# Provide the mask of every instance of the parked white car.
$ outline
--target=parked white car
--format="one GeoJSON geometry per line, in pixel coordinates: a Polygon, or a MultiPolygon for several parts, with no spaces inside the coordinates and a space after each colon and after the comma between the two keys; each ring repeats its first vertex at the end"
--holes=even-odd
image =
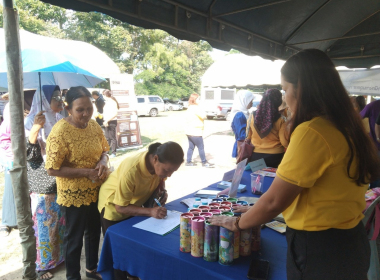
{"type": "Polygon", "coordinates": [[[137,112],[138,116],[143,115],[150,115],[151,117],[155,117],[160,113],[158,112],[162,112],[165,110],[165,106],[163,100],[158,96],[153,95],[149,95],[147,96],[136,96],[137,104],[136,109],[137,107],[137,112]]]}
{"type": "Polygon", "coordinates": [[[175,111],[182,110],[183,106],[182,105],[173,103],[168,101],[164,101],[165,105],[165,111],[173,111],[173,110],[175,111]]]}

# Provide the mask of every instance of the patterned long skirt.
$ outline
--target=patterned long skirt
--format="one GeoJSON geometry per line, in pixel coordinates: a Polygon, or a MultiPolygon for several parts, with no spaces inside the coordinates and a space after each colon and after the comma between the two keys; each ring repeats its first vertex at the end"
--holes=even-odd
{"type": "Polygon", "coordinates": [[[57,194],[44,194],[30,193],[31,203],[35,234],[36,238],[36,246],[37,252],[36,271],[47,270],[54,268],[64,261],[63,248],[63,239],[65,228],[65,221],[61,213],[59,206],[56,202],[57,194]]]}

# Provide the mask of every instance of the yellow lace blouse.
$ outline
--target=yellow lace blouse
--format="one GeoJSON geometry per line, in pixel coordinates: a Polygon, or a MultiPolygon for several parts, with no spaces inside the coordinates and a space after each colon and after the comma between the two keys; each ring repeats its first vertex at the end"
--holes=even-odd
{"type": "MultiPolygon", "coordinates": [[[[70,124],[66,120],[62,119],[54,125],[47,140],[46,150],[47,154],[45,168],[59,170],[62,166],[74,168],[95,168],[103,152],[109,150],[109,146],[100,126],[93,120],[90,121],[85,129],[79,129],[70,124]]],[[[82,205],[87,205],[98,200],[98,195],[100,184],[94,183],[89,179],[85,177],[79,178],[69,178],[57,177],[57,203],[66,207],[73,206],[78,207],[82,205]]]]}

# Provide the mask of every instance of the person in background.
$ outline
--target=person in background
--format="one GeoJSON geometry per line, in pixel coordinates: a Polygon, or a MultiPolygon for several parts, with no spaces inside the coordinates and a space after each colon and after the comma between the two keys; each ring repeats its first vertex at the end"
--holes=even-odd
{"type": "Polygon", "coordinates": [[[356,114],[334,64],[325,52],[314,49],[308,49],[299,52],[288,59],[281,70],[281,84],[286,93],[286,101],[292,113],[290,128],[291,137],[289,146],[279,167],[274,181],[266,193],[240,218],[223,216],[213,217],[209,220],[213,225],[217,225],[236,231],[247,229],[265,224],[282,212],[286,222],[287,256],[287,279],[362,280],[367,279],[367,274],[370,264],[370,248],[366,231],[362,222],[363,214],[366,205],[365,196],[369,181],[380,177],[380,163],[373,144],[356,114]]]}
{"type": "MultiPolygon", "coordinates": [[[[103,236],[109,227],[133,216],[148,216],[160,219],[164,218],[167,214],[166,208],[160,207],[155,203],[148,202],[153,198],[157,198],[163,207],[167,199],[164,181],[176,171],[184,161],[184,153],[180,145],[174,142],[167,142],[163,144],[159,143],[154,143],[150,145],[148,151],[126,158],[101,186],[99,194],[98,210],[101,214],[103,236]]],[[[127,272],[116,269],[114,269],[115,280],[128,279],[138,279],[127,272]]]]}
{"type": "Polygon", "coordinates": [[[369,120],[370,135],[377,148],[380,157],[380,144],[377,140],[376,138],[375,127],[376,120],[378,116],[380,113],[380,100],[375,100],[364,107],[360,113],[360,114],[363,119],[368,118],[369,120]]]}
{"type": "Polygon", "coordinates": [[[250,130],[247,138],[250,139],[254,149],[251,157],[248,162],[251,162],[263,158],[267,166],[277,168],[281,161],[288,143],[286,136],[286,122],[285,124],[286,117],[279,112],[279,107],[282,103],[282,95],[280,91],[276,89],[268,89],[264,94],[263,98],[258,106],[256,113],[250,116],[250,130]]]}
{"type": "Polygon", "coordinates": [[[64,235],[64,254],[66,269],[66,278],[72,280],[80,280],[80,261],[84,236],[86,261],[86,277],[96,279],[102,279],[99,273],[97,273],[98,253],[101,227],[100,222],[100,217],[97,207],[99,188],[109,174],[108,165],[108,154],[109,146],[99,125],[92,119],[93,109],[90,92],[83,86],[71,87],[66,96],[67,108],[70,115],[56,123],[52,129],[47,140],[47,157],[45,167],[50,176],[55,176],[57,181],[57,200],[66,223],[66,227],[64,235]]]}
{"type": "Polygon", "coordinates": [[[34,95],[30,113],[25,120],[27,155],[27,171],[31,201],[32,215],[36,240],[36,249],[37,253],[36,268],[39,279],[49,279],[53,278],[53,274],[49,271],[57,266],[64,261],[63,252],[63,237],[65,229],[65,221],[57,203],[57,195],[56,178],[48,175],[45,166],[46,151],[45,149],[46,145],[44,141],[47,137],[55,124],[63,117],[59,112],[63,110],[63,101],[59,87],[54,85],[43,85],[42,90],[43,94],[41,95],[38,89],[34,95]],[[41,128],[44,128],[44,136],[43,138],[41,128]]]}
{"type": "Polygon", "coordinates": [[[4,108],[3,115],[4,120],[0,126],[0,163],[4,169],[4,189],[2,203],[2,219],[0,227],[0,236],[4,237],[9,235],[12,229],[17,228],[17,220],[16,209],[11,178],[10,171],[13,167],[13,155],[11,143],[11,131],[10,108],[9,103],[7,103],[4,108]]]}
{"type": "Polygon", "coordinates": [[[186,117],[185,134],[187,135],[189,146],[187,153],[187,159],[186,166],[197,166],[192,160],[192,156],[195,148],[197,146],[199,153],[202,163],[202,167],[213,168],[214,164],[209,163],[206,158],[204,148],[204,142],[202,137],[204,128],[204,119],[206,118],[206,114],[203,111],[198,104],[199,95],[195,93],[190,95],[188,104],[188,108],[186,113],[186,117]]]}
{"type": "Polygon", "coordinates": [[[252,106],[252,104],[254,97],[253,93],[249,91],[245,90],[239,90],[236,94],[233,104],[231,112],[231,117],[232,121],[231,126],[235,136],[235,141],[232,153],[232,157],[236,158],[238,154],[238,141],[245,141],[246,135],[247,121],[249,117],[249,113],[248,111],[252,106]]]}
{"type": "Polygon", "coordinates": [[[116,129],[117,125],[117,115],[119,107],[119,103],[118,102],[112,95],[110,90],[106,90],[102,93],[105,97],[105,105],[103,109],[103,116],[104,120],[103,124],[105,128],[105,136],[109,144],[110,148],[110,158],[112,158],[116,157],[117,141],[116,129]]]}
{"type": "MultiPolygon", "coordinates": [[[[350,99],[353,105],[355,110],[359,116],[360,118],[360,112],[364,109],[365,105],[365,100],[363,96],[350,96],[350,99]]],[[[369,120],[368,118],[363,118],[363,124],[367,133],[370,133],[369,120]]]]}
{"type": "MultiPolygon", "coordinates": [[[[62,92],[62,99],[64,103],[65,101],[66,95],[68,90],[67,89],[63,89],[62,92]]],[[[63,109],[60,113],[63,117],[67,117],[68,116],[68,112],[64,107],[63,109]]]]}
{"type": "Polygon", "coordinates": [[[103,109],[105,105],[105,101],[103,97],[104,96],[100,94],[99,91],[94,91],[90,94],[92,94],[92,96],[95,100],[95,105],[97,109],[96,120],[97,123],[101,126],[103,126],[103,121],[104,123],[103,116],[103,109]]]}

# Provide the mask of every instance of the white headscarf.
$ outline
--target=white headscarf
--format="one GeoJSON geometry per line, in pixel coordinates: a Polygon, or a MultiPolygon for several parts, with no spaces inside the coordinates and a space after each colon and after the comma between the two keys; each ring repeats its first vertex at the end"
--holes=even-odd
{"type": "MultiPolygon", "coordinates": [[[[55,90],[60,90],[59,86],[55,85],[45,85],[41,87],[43,92],[42,96],[39,89],[37,89],[33,97],[33,99],[30,112],[24,122],[26,132],[26,136],[28,136],[31,129],[34,123],[34,119],[37,113],[41,112],[41,102],[42,104],[42,110],[46,112],[44,113],[46,120],[44,127],[45,139],[47,138],[53,127],[59,120],[63,118],[62,115],[53,111],[50,106],[51,99],[55,90]]],[[[41,143],[42,138],[41,129],[38,136],[38,141],[41,143]]]]}
{"type": "Polygon", "coordinates": [[[254,97],[253,93],[247,90],[239,90],[236,94],[236,96],[234,100],[231,112],[231,120],[232,122],[234,118],[236,113],[241,112],[246,116],[246,117],[248,121],[249,113],[247,107],[250,102],[254,99],[254,97]]]}

